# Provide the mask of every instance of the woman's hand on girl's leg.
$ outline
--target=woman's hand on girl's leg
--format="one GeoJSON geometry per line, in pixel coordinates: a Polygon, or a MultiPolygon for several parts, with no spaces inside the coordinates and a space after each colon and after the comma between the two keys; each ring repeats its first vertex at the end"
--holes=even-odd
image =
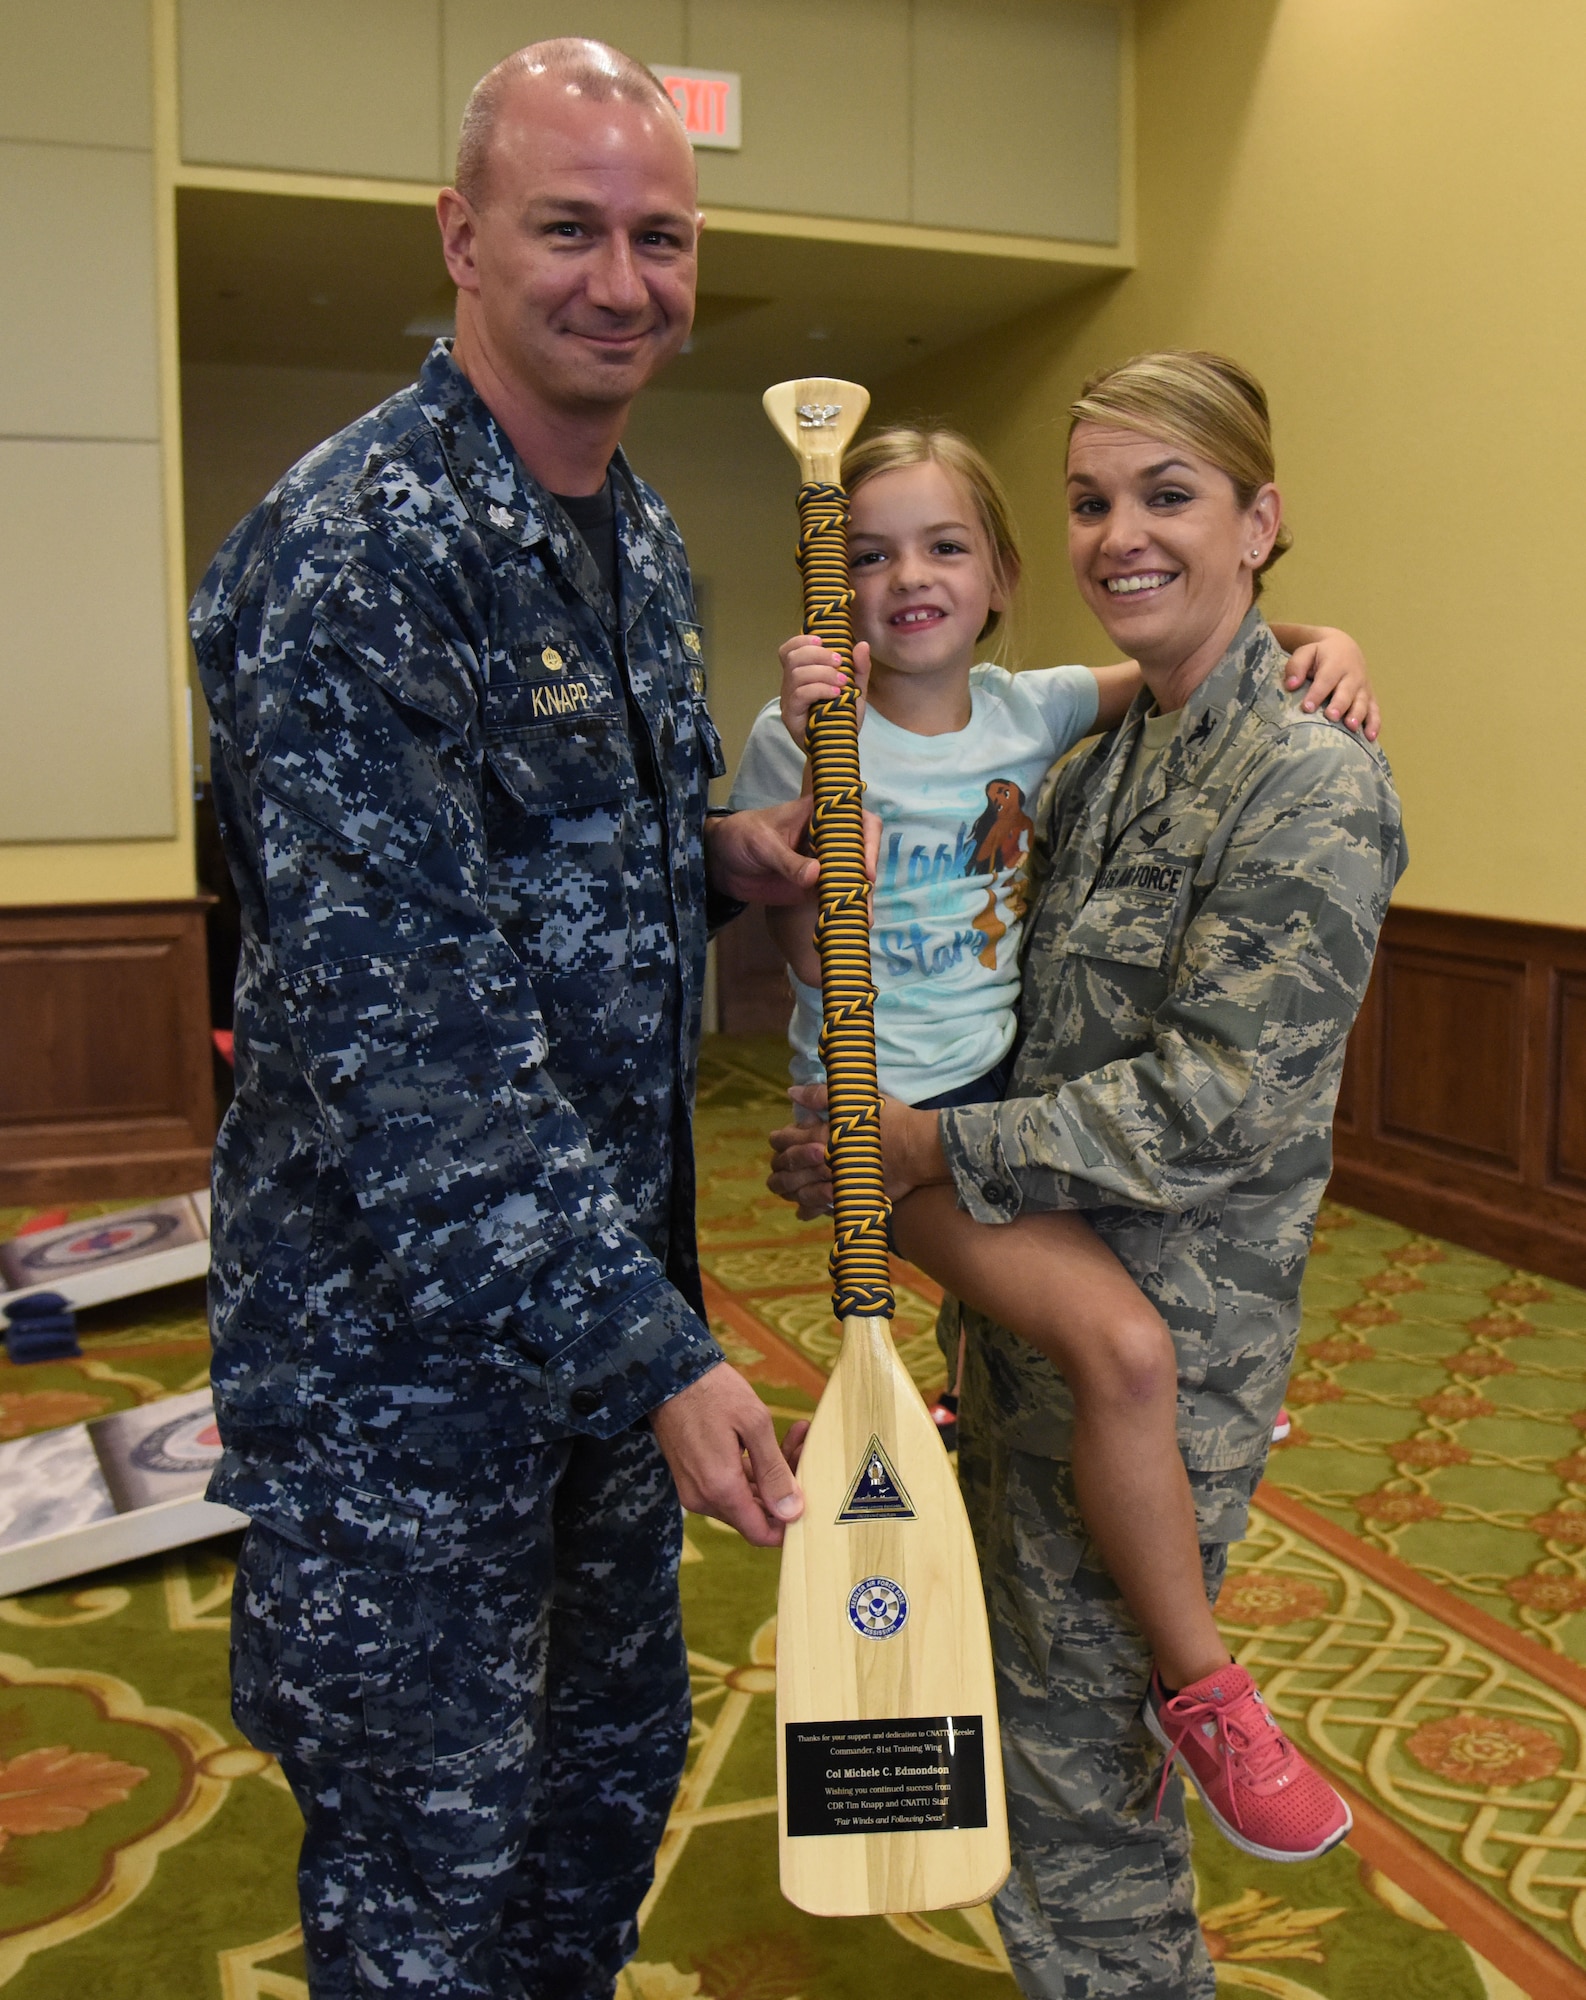
{"type": "Polygon", "coordinates": [[[957,1209],[949,1189],[927,1186],[894,1210],[893,1237],[897,1249],[968,1304],[1030,1343],[1060,1371],[1074,1399],[1075,1421],[1070,1449],[1077,1495],[1089,1532],[1147,1638],[1167,1685],[1180,1688],[1220,1668],[1229,1659],[1203,1591],[1194,1505],[1176,1439],[1177,1363],[1169,1330],[1116,1257],[1076,1213],[1026,1213],[1005,1226],[982,1225],[957,1209]]]}
{"type": "MultiPolygon", "coordinates": [[[[793,1085],[788,1094],[796,1106],[812,1115],[817,1122],[795,1123],[770,1134],[772,1160],[767,1185],[772,1192],[795,1204],[802,1220],[832,1212],[832,1186],[827,1151],[830,1135],[825,1084],[793,1085]]],[[[920,1187],[943,1183],[950,1208],[955,1206],[950,1189],[950,1177],[940,1140],[938,1113],[916,1109],[883,1095],[881,1102],[881,1130],[886,1194],[896,1205],[920,1187]]]]}

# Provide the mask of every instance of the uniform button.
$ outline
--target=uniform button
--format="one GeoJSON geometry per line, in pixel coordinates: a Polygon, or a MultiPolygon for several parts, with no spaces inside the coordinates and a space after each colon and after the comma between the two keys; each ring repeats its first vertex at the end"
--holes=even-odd
{"type": "Polygon", "coordinates": [[[603,1400],[601,1393],[594,1388],[586,1387],[575,1390],[570,1397],[570,1404],[574,1413],[583,1416],[591,1415],[600,1408],[603,1400]]]}
{"type": "Polygon", "coordinates": [[[997,1204],[1006,1198],[1007,1190],[1001,1185],[993,1181],[989,1181],[981,1186],[981,1194],[986,1201],[991,1204],[997,1204]]]}

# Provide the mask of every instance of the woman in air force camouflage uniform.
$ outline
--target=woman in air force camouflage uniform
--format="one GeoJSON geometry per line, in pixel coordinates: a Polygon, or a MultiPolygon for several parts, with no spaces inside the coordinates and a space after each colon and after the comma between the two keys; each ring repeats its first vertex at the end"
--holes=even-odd
{"type": "MultiPolygon", "coordinates": [[[[1017,1055],[1005,1102],[933,1113],[887,1104],[882,1121],[900,1248],[972,1303],[978,1274],[995,1269],[1005,1298],[1015,1260],[1032,1257],[1032,1284],[1064,1281],[1039,1232],[1055,1211],[1080,1211],[1165,1318],[1177,1349],[1180,1446],[1193,1488],[1207,1593],[1214,1598],[1262,1469],[1295,1347],[1302,1271],[1331,1160],[1331,1123],[1348,1034],[1362,999],[1390,891],[1405,863],[1398,804],[1382,753],[1284,691],[1284,657],[1256,606],[1263,574],[1286,548],[1264,393],[1242,368],[1212,355],[1147,354],[1094,378],[1073,408],[1067,467],[1070,553],[1081,592],[1120,651],[1140,661],[1147,686],[1120,727],[1064,766],[1038,813],[1017,1055]]],[[[1240,1784],[1282,1788],[1287,1746],[1237,1666],[1178,1711],[1079,1518],[1070,1459],[1071,1396],[1050,1361],[1003,1326],[967,1308],[959,1461],[983,1564],[997,1660],[1015,1866],[997,1912],[1022,1991],[1045,2000],[1211,2000],[1215,1979],[1196,1925],[1182,1794],[1175,1781],[1157,1811],[1163,1741],[1174,1739],[1237,1840],[1240,1784]]],[[[813,1207],[808,1127],[779,1135],[778,1189],[813,1207]]]]}

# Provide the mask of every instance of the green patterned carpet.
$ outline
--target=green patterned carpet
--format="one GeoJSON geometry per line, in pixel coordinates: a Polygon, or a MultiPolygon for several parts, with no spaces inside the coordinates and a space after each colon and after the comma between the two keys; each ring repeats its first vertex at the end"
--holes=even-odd
{"type": "MultiPolygon", "coordinates": [[[[304,1995],[293,1877],[301,1821],[274,1761],[243,1744],[229,1718],[226,1662],[235,1537],[0,1602],[0,1985],[18,1996],[102,2000],[298,2000],[304,1995]]],[[[0,1356],[0,1437],[8,1438],[201,1387],[208,1377],[203,1285],[197,1282],[84,1314],[82,1360],[14,1368],[0,1356]]],[[[0,1210],[0,1233],[9,1234],[28,1212],[0,1210]]]]}
{"type": "MultiPolygon", "coordinates": [[[[1301,1870],[1253,1863],[1198,1825],[1200,1910],[1224,1991],[1287,2000],[1545,2000],[1586,1991],[1586,1675],[1577,1665],[1586,1628],[1586,1296],[1331,1206],[1306,1284],[1305,1346],[1292,1391],[1296,1439],[1273,1455],[1267,1499],[1237,1557],[1221,1612],[1285,1721],[1355,1797],[1359,1830],[1350,1845],[1301,1870]]],[[[226,1636],[233,1544],[219,1543],[0,1603],[0,1983],[24,2000],[306,1999],[292,1890],[298,1817],[273,1765],[240,1742],[226,1712],[226,1636]]],[[[1010,2000],[1015,1991],[986,1912],[828,1923],[801,1916],[777,1892],[772,1728],[776,1558],[691,1519],[682,1582],[696,1697],[695,1741],[622,2000],[1010,2000]]],[[[777,1043],[715,1043],[703,1063],[699,1126],[702,1247],[715,1326],[776,1412],[808,1410],[836,1347],[825,1299],[825,1236],[764,1193],[764,1134],[779,1113],[783,1055],[777,1043]]],[[[191,1388],[205,1379],[202,1297],[195,1285],[85,1315],[83,1359],[18,1370],[0,1360],[0,1436],[9,1437],[191,1388]]],[[[922,1389],[939,1386],[930,1282],[903,1270],[898,1335],[922,1389]]],[[[26,1213],[0,1210],[0,1234],[26,1213]]]]}
{"type": "Polygon", "coordinates": [[[1306,1279],[1305,1330],[1287,1401],[1298,1423],[1274,1470],[1284,1490],[1458,1595],[1576,1661],[1586,1657],[1586,1304],[1580,1292],[1328,1204],[1306,1279]]]}

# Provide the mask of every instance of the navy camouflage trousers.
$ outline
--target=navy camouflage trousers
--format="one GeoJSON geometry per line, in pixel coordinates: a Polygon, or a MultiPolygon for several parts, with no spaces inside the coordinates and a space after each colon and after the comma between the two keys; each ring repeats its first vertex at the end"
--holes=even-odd
{"type": "MultiPolygon", "coordinates": [[[[966,1353],[959,1421],[960,1478],[982,1565],[995,1659],[1013,1868],[994,1908],[1020,1991],[1032,2000],[1213,2000],[1216,1979],[1197,1922],[1182,1787],[1175,1774],[1155,1815],[1164,1756],[1141,1719],[1152,1663],[1143,1636],[1093,1546],[1079,1514],[1068,1460],[1014,1449],[1003,1439],[973,1338],[966,1353]]],[[[1260,1465],[1213,1473],[1191,1472],[1207,1595],[1214,1602],[1225,1574],[1229,1542],[1242,1536],[1260,1465]]]]}
{"type": "Polygon", "coordinates": [[[306,1821],[298,1878],[313,2000],[412,1995],[438,2000],[608,2000],[637,1939],[636,1918],[685,1757],[691,1710],[676,1583],[682,1521],[672,1481],[647,1425],[606,1442],[577,1438],[534,1448],[528,1469],[534,1503],[507,1552],[404,1567],[367,1567],[299,1547],[254,1524],[243,1541],[233,1612],[233,1715],[250,1742],[277,1755],[306,1821]]]}

